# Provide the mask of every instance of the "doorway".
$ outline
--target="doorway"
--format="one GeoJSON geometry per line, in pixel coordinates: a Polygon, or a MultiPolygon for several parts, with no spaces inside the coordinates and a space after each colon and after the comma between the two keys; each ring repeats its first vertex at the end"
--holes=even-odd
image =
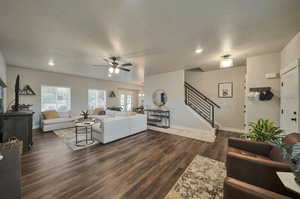
{"type": "Polygon", "coordinates": [[[122,107],[122,111],[129,112],[133,111],[132,110],[133,103],[132,100],[133,96],[133,92],[131,91],[119,91],[120,101],[120,106],[122,107]]]}
{"type": "Polygon", "coordinates": [[[282,129],[283,129],[285,134],[288,134],[294,132],[298,132],[299,120],[298,122],[299,98],[299,67],[295,67],[287,72],[282,74],[281,81],[281,108],[280,125],[282,129]]]}

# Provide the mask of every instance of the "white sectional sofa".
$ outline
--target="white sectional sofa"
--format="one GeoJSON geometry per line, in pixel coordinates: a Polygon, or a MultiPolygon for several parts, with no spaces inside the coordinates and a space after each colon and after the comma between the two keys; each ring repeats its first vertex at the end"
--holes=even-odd
{"type": "MultiPolygon", "coordinates": [[[[146,115],[142,114],[138,114],[133,112],[123,112],[106,110],[106,115],[90,115],[89,117],[96,119],[100,123],[93,126],[93,134],[94,138],[104,144],[144,131],[147,129],[147,120],[146,115]]],[[[75,117],[71,117],[71,113],[59,113],[60,118],[50,119],[43,119],[41,122],[42,129],[44,132],[49,131],[67,128],[75,127],[75,121],[80,118],[79,116],[75,117]]]]}
{"type": "Polygon", "coordinates": [[[59,112],[59,114],[60,118],[50,119],[42,119],[41,121],[41,125],[43,132],[51,131],[61,129],[74,127],[75,125],[75,121],[80,117],[71,117],[71,115],[69,112],[65,113],[63,113],[59,112]]]}
{"type": "Polygon", "coordinates": [[[130,136],[135,134],[146,130],[147,128],[147,120],[146,115],[133,113],[120,112],[113,115],[108,114],[104,116],[97,116],[93,118],[100,120],[100,126],[98,123],[97,125],[93,127],[93,134],[94,138],[101,142],[105,144],[125,137],[130,136]]]}

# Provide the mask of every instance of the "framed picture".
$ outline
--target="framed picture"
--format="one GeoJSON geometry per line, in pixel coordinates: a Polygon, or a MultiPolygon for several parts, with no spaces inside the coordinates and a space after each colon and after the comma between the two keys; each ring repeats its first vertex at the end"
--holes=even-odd
{"type": "Polygon", "coordinates": [[[223,83],[219,83],[218,86],[218,97],[221,98],[232,98],[233,96],[233,83],[231,82],[225,82],[223,83]]]}

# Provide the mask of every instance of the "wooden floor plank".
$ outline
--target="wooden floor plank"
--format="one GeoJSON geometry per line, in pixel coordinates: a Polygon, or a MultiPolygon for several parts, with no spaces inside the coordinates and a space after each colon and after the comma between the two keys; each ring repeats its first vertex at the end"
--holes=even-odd
{"type": "Polygon", "coordinates": [[[125,198],[163,198],[168,192],[189,164],[197,154],[221,161],[225,161],[228,135],[237,136],[237,134],[229,134],[225,132],[218,132],[215,143],[209,143],[184,137],[148,130],[148,131],[105,145],[97,145],[78,151],[73,151],[65,145],[62,139],[56,136],[53,132],[45,133],[38,131],[34,133],[34,145],[31,151],[22,156],[22,193],[24,199],[39,199],[43,198],[47,199],[86,198],[102,198],[106,199],[125,198]]]}

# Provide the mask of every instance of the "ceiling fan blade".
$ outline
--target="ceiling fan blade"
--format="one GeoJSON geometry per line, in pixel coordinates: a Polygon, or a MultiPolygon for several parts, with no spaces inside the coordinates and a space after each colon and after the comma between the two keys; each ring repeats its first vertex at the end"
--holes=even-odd
{"type": "Polygon", "coordinates": [[[126,68],[120,67],[118,67],[119,69],[127,72],[130,72],[131,70],[126,68]]]}
{"type": "Polygon", "coordinates": [[[125,63],[120,66],[133,66],[132,63],[125,63]]]}
{"type": "Polygon", "coordinates": [[[105,62],[107,62],[109,65],[113,65],[109,59],[105,58],[103,58],[105,62]]]}

